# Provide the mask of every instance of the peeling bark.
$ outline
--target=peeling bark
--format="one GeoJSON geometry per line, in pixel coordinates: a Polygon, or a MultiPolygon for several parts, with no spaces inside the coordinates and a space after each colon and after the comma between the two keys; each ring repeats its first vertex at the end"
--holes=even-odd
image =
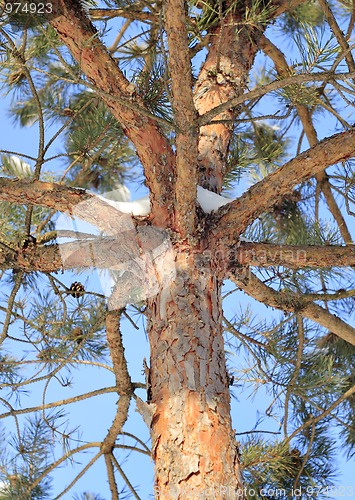
{"type": "Polygon", "coordinates": [[[242,498],[241,494],[234,494],[242,485],[238,461],[238,452],[230,417],[230,398],[227,379],[222,331],[222,314],[220,285],[213,270],[200,256],[180,247],[176,249],[177,278],[168,291],[148,303],[149,324],[148,329],[151,348],[151,366],[152,402],[156,405],[151,428],[154,458],[156,465],[156,498],[166,499],[198,498],[203,494],[208,498],[208,492],[216,491],[216,498],[242,498]]]}

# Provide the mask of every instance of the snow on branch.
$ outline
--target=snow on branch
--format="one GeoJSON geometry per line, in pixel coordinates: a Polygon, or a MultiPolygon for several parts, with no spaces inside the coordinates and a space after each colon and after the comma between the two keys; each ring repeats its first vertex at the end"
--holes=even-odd
{"type": "MultiPolygon", "coordinates": [[[[103,200],[106,205],[110,205],[118,212],[135,216],[145,216],[151,213],[150,197],[146,196],[140,199],[133,201],[116,201],[106,196],[95,195],[84,189],[68,187],[62,184],[38,181],[34,181],[19,179],[0,178],[0,200],[16,204],[28,204],[38,206],[44,206],[59,211],[72,213],[73,207],[82,202],[90,200],[94,197],[98,200],[103,200]]],[[[197,185],[197,200],[202,209],[205,213],[210,213],[233,201],[233,200],[219,195],[197,185]]],[[[96,222],[100,223],[101,218],[97,218],[96,222]]],[[[95,217],[94,211],[92,216],[95,217]]]]}

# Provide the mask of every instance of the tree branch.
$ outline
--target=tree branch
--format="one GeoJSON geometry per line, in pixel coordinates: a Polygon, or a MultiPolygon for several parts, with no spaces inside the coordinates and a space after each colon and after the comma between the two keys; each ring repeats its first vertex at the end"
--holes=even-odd
{"type": "Polygon", "coordinates": [[[124,354],[124,350],[120,328],[120,315],[118,311],[108,311],[106,318],[106,333],[115,375],[117,388],[120,395],[126,395],[130,396],[133,392],[133,385],[128,371],[126,359],[124,354]]]}
{"type": "Polygon", "coordinates": [[[127,421],[130,400],[134,390],[127,366],[127,362],[124,354],[124,350],[120,328],[120,315],[118,311],[108,311],[106,318],[106,334],[114,371],[116,382],[117,391],[120,397],[119,399],[115,418],[101,446],[101,451],[106,455],[110,455],[114,447],[118,435],[122,430],[123,424],[127,421]]]}
{"type": "Polygon", "coordinates": [[[275,308],[290,312],[299,312],[305,317],[317,323],[330,331],[339,337],[355,346],[355,328],[354,328],[318,305],[304,300],[301,295],[289,290],[285,290],[278,292],[267,286],[250,271],[246,269],[246,272],[242,273],[235,272],[230,274],[230,278],[236,285],[258,301],[275,308]]]}
{"type": "Polygon", "coordinates": [[[100,450],[95,456],[91,458],[89,462],[82,468],[80,472],[76,474],[74,478],[61,492],[57,497],[56,495],[56,500],[58,500],[68,493],[72,487],[76,484],[79,479],[85,475],[85,474],[94,464],[101,456],[102,454],[100,450]]]}
{"type": "MultiPolygon", "coordinates": [[[[91,448],[97,448],[102,444],[99,442],[90,442],[73,449],[66,450],[64,454],[57,460],[51,463],[34,481],[31,485],[32,490],[52,471],[64,462],[68,460],[72,456],[76,454],[91,448]]],[[[93,458],[97,459],[101,455],[101,451],[93,458]]]]}
{"type": "Polygon", "coordinates": [[[246,243],[242,242],[236,251],[236,256],[239,263],[243,265],[262,267],[277,266],[283,266],[294,269],[299,269],[308,267],[319,268],[340,267],[355,266],[355,246],[337,246],[333,245],[325,246],[316,245],[312,246],[280,245],[265,243],[246,243]]]}
{"type": "Polygon", "coordinates": [[[242,234],[245,230],[257,217],[266,212],[286,194],[292,191],[294,187],[320,172],[329,166],[347,159],[354,155],[355,145],[355,129],[334,135],[321,141],[315,146],[305,151],[247,190],[241,197],[222,207],[211,218],[210,224],[211,232],[210,237],[218,243],[218,239],[229,238],[230,242],[235,240],[235,233],[242,234]]]}
{"type": "Polygon", "coordinates": [[[194,105],[192,90],[193,86],[190,57],[188,43],[187,22],[185,10],[185,2],[181,0],[167,0],[164,11],[165,17],[165,27],[167,35],[169,52],[169,71],[171,78],[174,118],[177,128],[175,143],[176,147],[176,162],[175,207],[177,230],[185,238],[195,232],[196,220],[196,212],[195,208],[197,176],[198,131],[197,122],[198,115],[194,105]]]}
{"type": "MultiPolygon", "coordinates": [[[[287,437],[285,443],[288,443],[302,431],[311,425],[323,420],[326,416],[330,415],[332,411],[338,407],[341,403],[352,396],[355,392],[355,384],[343,394],[335,401],[329,406],[319,414],[315,417],[310,417],[310,419],[297,428],[291,435],[287,437]]],[[[337,418],[333,415],[332,416],[333,418],[337,418]]]]}
{"type": "Polygon", "coordinates": [[[34,181],[22,179],[9,179],[0,177],[0,200],[16,204],[43,206],[59,211],[72,213],[73,207],[79,203],[93,198],[93,195],[89,193],[84,189],[68,187],[64,185],[50,182],[34,181]]]}
{"type": "Polygon", "coordinates": [[[135,10],[131,8],[119,9],[98,9],[94,8],[89,10],[90,19],[95,20],[108,20],[113,18],[120,17],[127,19],[133,20],[138,20],[142,22],[151,23],[157,23],[159,18],[155,14],[145,11],[138,10],[136,6],[135,10]]]}
{"type": "MultiPolygon", "coordinates": [[[[132,262],[138,259],[144,253],[148,253],[153,249],[159,247],[164,241],[164,236],[150,232],[149,247],[140,241],[140,232],[135,235],[123,233],[116,238],[82,240],[65,243],[42,246],[37,245],[29,247],[24,250],[20,249],[15,253],[0,251],[0,269],[5,270],[14,269],[26,272],[37,272],[52,273],[60,270],[94,268],[99,269],[111,269],[117,272],[127,270],[132,262]]],[[[227,272],[232,271],[236,261],[243,266],[267,267],[274,266],[284,266],[292,269],[313,268],[347,267],[355,266],[355,246],[309,246],[279,245],[264,243],[242,243],[235,249],[231,250],[227,248],[223,255],[223,261],[227,267],[227,272]]],[[[122,291],[125,290],[124,282],[119,280],[122,291]]],[[[138,268],[142,274],[142,280],[144,280],[144,268],[138,268]]],[[[220,246],[218,251],[222,252],[220,246]]]]}
{"type": "Polygon", "coordinates": [[[140,500],[140,498],[137,493],[135,489],[129,480],[127,476],[124,472],[122,468],[113,454],[112,453],[111,460],[112,458],[112,462],[124,480],[127,486],[131,492],[135,499],[140,500]]]}
{"type": "Polygon", "coordinates": [[[320,172],[316,177],[317,181],[324,196],[328,207],[332,215],[338,226],[341,235],[345,243],[346,244],[353,245],[353,240],[346,222],[344,217],[334,197],[329,179],[325,172],[320,172]]]}
{"type": "Polygon", "coordinates": [[[96,87],[106,93],[101,96],[113,114],[120,123],[124,132],[134,145],[145,170],[146,181],[151,193],[152,215],[157,225],[166,226],[171,217],[168,200],[172,199],[172,180],[175,175],[175,165],[174,156],[169,142],[153,119],[143,115],[138,111],[124,105],[124,100],[135,104],[146,111],[143,101],[136,93],[135,87],[127,80],[112,57],[98,38],[98,33],[80,6],[75,4],[69,0],[53,0],[53,14],[48,18],[61,40],[68,48],[83,72],[96,87]],[[116,101],[108,96],[121,98],[120,102],[116,101]]]}
{"type": "MultiPolygon", "coordinates": [[[[21,408],[13,409],[10,411],[0,414],[0,419],[2,419],[15,415],[17,415],[37,412],[39,411],[43,411],[44,409],[57,408],[60,406],[65,405],[72,404],[85,399],[108,393],[117,392],[117,386],[107,387],[100,389],[95,390],[88,393],[83,394],[66,399],[61,400],[32,407],[21,408]]],[[[7,387],[8,386],[3,386],[0,388],[7,387]]]]}
{"type": "Polygon", "coordinates": [[[274,17],[276,17],[287,11],[294,9],[299,5],[305,2],[307,0],[275,0],[272,2],[276,9],[274,13],[274,17]]]}
{"type": "Polygon", "coordinates": [[[242,95],[230,99],[225,102],[214,107],[200,116],[199,122],[200,126],[213,123],[213,118],[231,108],[239,105],[247,101],[253,100],[273,91],[294,85],[301,85],[308,82],[313,82],[326,81],[330,82],[336,80],[346,81],[355,77],[355,73],[335,73],[331,71],[326,71],[310,74],[297,74],[281,80],[276,80],[268,84],[262,85],[242,95]]]}
{"type": "Polygon", "coordinates": [[[62,269],[64,269],[61,256],[58,245],[50,245],[46,246],[37,246],[29,247],[24,250],[20,249],[14,253],[14,251],[9,252],[0,249],[0,270],[7,270],[11,269],[20,270],[27,273],[41,271],[39,272],[49,273],[56,272],[62,269]]]}
{"type": "Polygon", "coordinates": [[[335,17],[326,0],[318,0],[321,7],[323,11],[325,17],[343,52],[349,71],[355,72],[355,65],[354,60],[347,41],[346,41],[345,37],[338,24],[335,17]]]}
{"type": "MultiPolygon", "coordinates": [[[[344,241],[347,244],[352,244],[352,239],[344,218],[333,195],[328,177],[324,171],[317,173],[316,178],[319,187],[322,191],[325,197],[329,209],[338,225],[340,231],[344,241]]],[[[292,69],[288,66],[284,54],[269,40],[264,36],[262,36],[260,42],[260,46],[264,53],[272,59],[278,74],[282,79],[292,75],[292,69]]],[[[303,128],[308,140],[310,147],[315,146],[318,142],[317,134],[312,119],[312,114],[309,108],[302,104],[295,102],[295,107],[302,124],[303,128]]]]}
{"type": "Polygon", "coordinates": [[[107,453],[104,455],[107,472],[108,480],[108,482],[110,487],[111,495],[111,499],[114,500],[119,500],[119,495],[117,485],[115,478],[114,469],[112,461],[112,453],[107,453]]]}

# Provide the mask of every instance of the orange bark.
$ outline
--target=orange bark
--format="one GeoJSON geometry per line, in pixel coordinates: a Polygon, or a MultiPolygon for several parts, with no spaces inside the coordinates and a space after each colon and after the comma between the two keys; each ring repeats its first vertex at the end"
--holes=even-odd
{"type": "Polygon", "coordinates": [[[162,292],[159,297],[149,303],[148,310],[151,353],[151,378],[153,402],[156,406],[151,428],[154,460],[156,464],[156,479],[155,492],[159,499],[194,499],[214,492],[217,498],[240,498],[234,493],[242,487],[238,461],[238,452],[230,417],[230,399],[226,369],[222,331],[222,311],[220,295],[220,285],[210,264],[204,262],[200,255],[193,255],[177,247],[177,277],[170,289],[162,292]]]}
{"type": "MultiPolygon", "coordinates": [[[[263,31],[253,30],[237,29],[242,16],[233,11],[222,20],[216,29],[212,32],[211,43],[207,57],[197,80],[194,91],[195,104],[200,116],[219,105],[227,102],[231,99],[242,95],[246,87],[246,81],[258,47],[257,43],[263,31]]],[[[236,110],[230,109],[217,116],[214,120],[225,120],[226,122],[202,126],[200,130],[199,151],[199,182],[204,188],[220,193],[225,173],[226,157],[233,129],[231,124],[236,110]]]]}
{"type": "Polygon", "coordinates": [[[74,58],[78,62],[80,69],[97,88],[102,98],[115,117],[120,123],[124,132],[133,143],[144,168],[146,181],[151,193],[152,217],[158,226],[165,227],[171,221],[173,196],[172,190],[175,173],[175,158],[169,141],[162,132],[154,119],[150,117],[141,99],[136,92],[135,86],[126,79],[116,62],[108,52],[99,39],[98,34],[89,20],[75,2],[71,0],[53,0],[53,15],[50,20],[51,24],[56,30],[62,42],[66,44],[74,58]]]}

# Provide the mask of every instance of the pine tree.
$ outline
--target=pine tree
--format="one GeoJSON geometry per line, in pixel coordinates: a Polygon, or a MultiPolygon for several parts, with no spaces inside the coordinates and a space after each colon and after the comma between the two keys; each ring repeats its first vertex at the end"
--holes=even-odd
{"type": "Polygon", "coordinates": [[[355,21],[353,1],[314,0],[183,1],[167,0],[163,2],[107,0],[103,3],[62,0],[3,2],[0,31],[2,94],[11,98],[10,114],[16,126],[38,130],[38,142],[32,151],[2,147],[0,186],[0,249],[2,326],[0,360],[3,447],[0,452],[1,499],[53,498],[52,478],[63,464],[85,463],[55,497],[94,498],[90,493],[72,493],[76,483],[97,462],[104,461],[112,499],[138,496],[139,477],[128,477],[121,462],[128,452],[153,458],[155,466],[154,493],[159,499],[202,498],[329,498],[337,479],[335,457],[338,445],[353,458],[355,441],[355,350],[352,219],[355,138],[354,121],[355,64],[351,37],[355,21]],[[114,392],[119,398],[112,407],[111,426],[100,441],[91,441],[64,419],[67,406],[114,392]],[[231,418],[231,394],[238,399],[249,390],[271,402],[246,433],[233,430],[231,418]],[[138,328],[145,328],[151,354],[138,381],[131,376],[124,349],[128,328],[138,328]],[[88,366],[114,376],[113,385],[57,399],[51,386],[57,383],[62,395],[76,382],[74,374],[88,366]],[[125,431],[132,401],[151,432],[149,446],[139,437],[125,431]],[[245,293],[265,306],[259,314],[245,306],[245,293]],[[129,202],[127,185],[146,193],[147,198],[129,202]],[[82,270],[92,270],[88,280],[81,279],[82,270]]]}

